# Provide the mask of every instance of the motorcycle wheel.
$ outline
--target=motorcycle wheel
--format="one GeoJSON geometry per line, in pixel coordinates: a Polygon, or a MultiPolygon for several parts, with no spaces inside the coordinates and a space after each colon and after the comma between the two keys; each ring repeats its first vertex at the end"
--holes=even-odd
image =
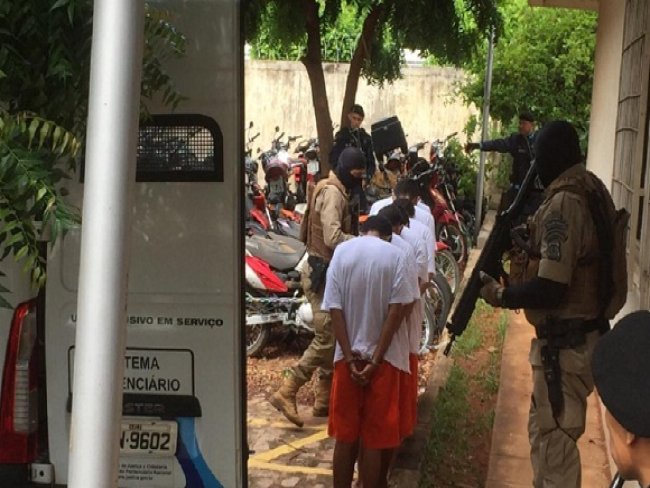
{"type": "Polygon", "coordinates": [[[423,329],[420,344],[420,354],[424,354],[436,343],[444,329],[451,307],[453,300],[450,287],[445,278],[440,275],[435,275],[428,285],[427,289],[423,295],[424,303],[424,318],[422,327],[423,329]]]}
{"type": "MultiPolygon", "coordinates": [[[[246,352],[248,357],[259,357],[270,339],[272,324],[262,324],[250,325],[246,324],[246,352]]],[[[250,303],[247,299],[246,304],[246,317],[261,313],[265,313],[263,307],[254,303],[250,303]]],[[[247,294],[258,295],[251,288],[247,287],[247,294]]]]}
{"type": "Polygon", "coordinates": [[[476,220],[473,214],[468,211],[464,210],[462,213],[463,223],[462,227],[466,236],[466,240],[470,243],[470,246],[474,246],[476,244],[475,240],[476,220]]]}
{"type": "Polygon", "coordinates": [[[246,348],[247,356],[252,357],[259,357],[269,340],[270,334],[270,326],[266,324],[262,325],[258,325],[246,326],[246,348]]]}
{"type": "Polygon", "coordinates": [[[444,242],[448,245],[456,260],[462,273],[465,269],[467,263],[468,253],[467,239],[457,224],[449,223],[451,224],[444,224],[440,227],[438,239],[444,242]]]}
{"type": "Polygon", "coordinates": [[[437,273],[445,278],[449,285],[452,297],[454,296],[462,279],[462,274],[459,266],[452,252],[445,248],[444,250],[436,251],[435,257],[436,269],[437,273]]]}

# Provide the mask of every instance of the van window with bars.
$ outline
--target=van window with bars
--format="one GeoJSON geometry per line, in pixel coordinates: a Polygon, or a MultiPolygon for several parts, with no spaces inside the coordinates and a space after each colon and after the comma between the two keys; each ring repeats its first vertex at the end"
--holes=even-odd
{"type": "Polygon", "coordinates": [[[136,180],[142,182],[171,181],[197,182],[202,181],[223,181],[223,137],[218,124],[211,117],[195,114],[154,115],[140,123],[137,153],[137,165],[136,180]]]}

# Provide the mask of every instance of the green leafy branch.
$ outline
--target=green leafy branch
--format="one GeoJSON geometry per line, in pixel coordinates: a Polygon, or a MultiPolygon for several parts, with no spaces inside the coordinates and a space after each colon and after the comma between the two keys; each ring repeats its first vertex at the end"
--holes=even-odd
{"type": "MultiPolygon", "coordinates": [[[[36,288],[43,286],[46,278],[45,263],[39,252],[38,242],[46,238],[52,242],[72,227],[80,223],[79,210],[64,202],[65,188],[59,188],[59,182],[68,177],[67,171],[74,170],[74,158],[80,150],[81,144],[73,134],[55,123],[28,113],[13,115],[0,110],[0,262],[12,254],[15,260],[23,262],[23,271],[30,274],[32,286],[36,288]]],[[[1,299],[0,306],[8,306],[7,300],[1,299]]],[[[6,288],[0,286],[0,293],[7,293],[6,288]]]]}

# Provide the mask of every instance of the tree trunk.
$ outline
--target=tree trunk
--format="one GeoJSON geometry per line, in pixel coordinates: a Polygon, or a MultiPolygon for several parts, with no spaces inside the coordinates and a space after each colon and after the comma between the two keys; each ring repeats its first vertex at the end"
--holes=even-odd
{"type": "Polygon", "coordinates": [[[383,11],[383,5],[374,5],[370,11],[364,21],[361,34],[351,60],[345,88],[341,117],[341,127],[349,126],[349,122],[347,118],[347,113],[355,101],[361,70],[365,61],[370,58],[372,46],[372,42],[383,11]]]}
{"type": "Polygon", "coordinates": [[[315,115],[320,151],[320,167],[321,175],[326,176],[329,172],[329,154],[331,150],[333,141],[332,121],[329,107],[324,73],[322,63],[319,6],[316,0],[305,1],[305,22],[307,34],[307,53],[301,60],[307,71],[311,87],[312,99],[315,115]]]}

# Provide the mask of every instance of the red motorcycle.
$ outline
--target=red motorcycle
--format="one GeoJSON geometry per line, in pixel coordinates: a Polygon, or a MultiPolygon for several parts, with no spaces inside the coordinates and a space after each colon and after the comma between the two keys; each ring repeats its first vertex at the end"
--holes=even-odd
{"type": "Polygon", "coordinates": [[[278,325],[286,327],[288,332],[300,333],[313,331],[312,324],[313,316],[311,307],[305,296],[300,283],[300,270],[307,259],[306,249],[303,243],[293,238],[272,233],[256,233],[246,235],[245,270],[246,292],[245,296],[247,355],[252,356],[260,355],[263,349],[270,339],[272,327],[278,325]]]}
{"type": "Polygon", "coordinates": [[[318,158],[319,152],[319,148],[318,139],[312,138],[299,144],[297,148],[298,154],[298,158],[292,161],[292,173],[294,177],[296,192],[295,194],[297,203],[306,203],[307,195],[307,188],[309,184],[316,184],[320,170],[320,163],[318,158]]]}
{"type": "Polygon", "coordinates": [[[432,162],[417,156],[417,152],[423,147],[423,142],[409,148],[409,168],[408,173],[410,178],[419,183],[421,200],[430,208],[436,224],[436,236],[437,240],[444,242],[450,249],[459,265],[462,274],[467,263],[468,253],[468,243],[466,235],[463,231],[464,225],[463,216],[453,208],[453,197],[445,169],[436,151],[432,162]]]}

